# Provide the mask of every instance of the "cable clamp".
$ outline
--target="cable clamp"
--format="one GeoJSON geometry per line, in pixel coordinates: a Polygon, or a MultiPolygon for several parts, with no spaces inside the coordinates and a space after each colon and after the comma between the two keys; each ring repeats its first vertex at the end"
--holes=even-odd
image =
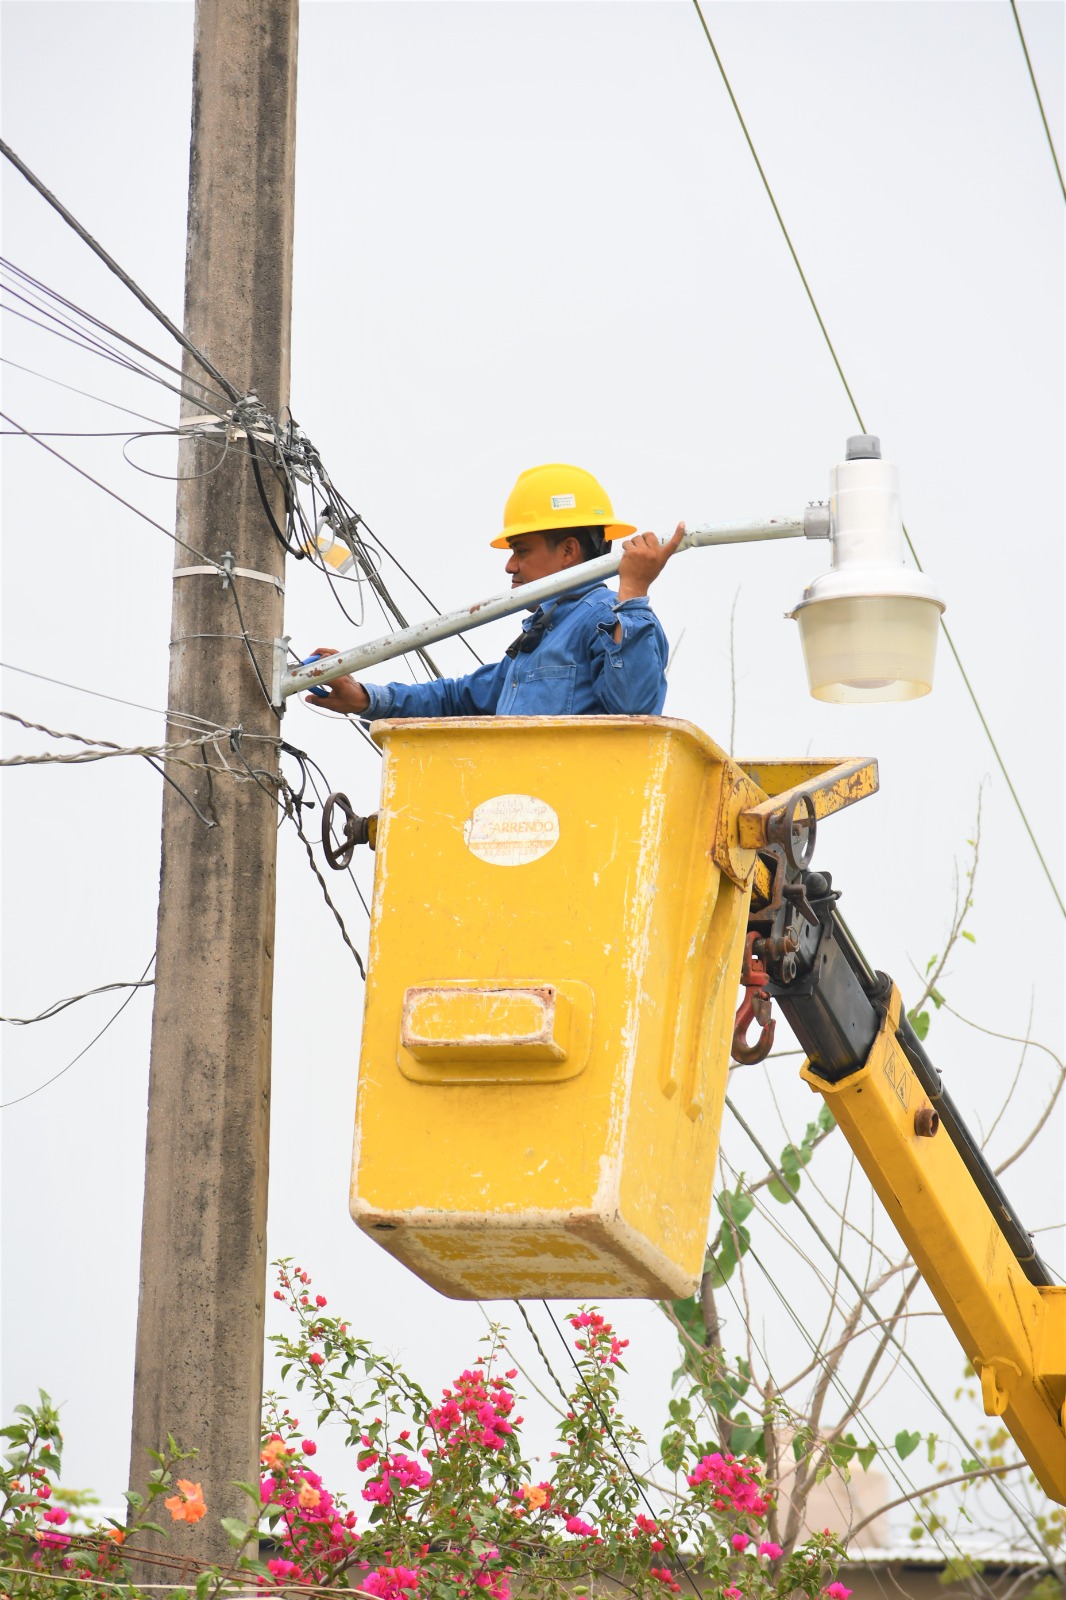
{"type": "Polygon", "coordinates": [[[273,584],[281,595],[285,595],[285,584],[281,579],[274,575],[234,566],[230,562],[229,566],[221,563],[217,566],[200,565],[174,570],[172,577],[177,578],[203,574],[216,576],[221,574],[226,583],[232,575],[273,584]]]}

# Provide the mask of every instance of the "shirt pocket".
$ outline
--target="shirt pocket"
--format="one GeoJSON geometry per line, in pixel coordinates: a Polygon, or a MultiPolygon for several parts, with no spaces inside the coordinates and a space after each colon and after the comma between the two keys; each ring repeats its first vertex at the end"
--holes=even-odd
{"type": "Polygon", "coordinates": [[[511,714],[567,715],[572,711],[577,668],[575,663],[547,665],[531,670],[519,684],[511,714]]]}

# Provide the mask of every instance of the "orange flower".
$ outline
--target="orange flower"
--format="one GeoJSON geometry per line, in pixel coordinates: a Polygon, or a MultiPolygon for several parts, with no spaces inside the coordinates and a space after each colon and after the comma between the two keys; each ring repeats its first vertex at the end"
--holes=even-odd
{"type": "Polygon", "coordinates": [[[269,1469],[273,1468],[290,1453],[279,1435],[273,1435],[263,1449],[260,1456],[261,1464],[269,1469]]]}
{"type": "Polygon", "coordinates": [[[166,1499],[164,1503],[171,1514],[174,1521],[185,1521],[193,1525],[206,1514],[207,1509],[204,1502],[201,1484],[179,1479],[176,1483],[179,1494],[166,1499]]]}
{"type": "Polygon", "coordinates": [[[301,1485],[298,1497],[299,1506],[303,1509],[312,1509],[317,1508],[321,1500],[321,1492],[305,1481],[301,1485]]]}
{"type": "Polygon", "coordinates": [[[127,1536],[127,1530],[121,1528],[113,1527],[106,1530],[106,1537],[121,1545],[125,1540],[127,1536]]]}
{"type": "Polygon", "coordinates": [[[522,1487],[522,1493],[530,1509],[539,1509],[547,1505],[550,1499],[550,1490],[548,1486],[543,1484],[529,1484],[522,1487]]]}

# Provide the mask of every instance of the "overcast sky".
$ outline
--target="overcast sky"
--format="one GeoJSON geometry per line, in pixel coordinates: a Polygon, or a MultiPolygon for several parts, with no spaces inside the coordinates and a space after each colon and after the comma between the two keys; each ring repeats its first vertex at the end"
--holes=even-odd
{"type": "MultiPolygon", "coordinates": [[[[292,410],[319,448],[334,480],[443,608],[503,588],[502,558],[487,547],[519,470],[542,460],[572,460],[596,472],[621,518],[661,532],[690,521],[791,514],[827,494],[829,470],[858,428],[691,5],[679,0],[631,3],[305,3],[301,17],[292,410]]],[[[940,580],[948,623],[1061,894],[1063,879],[1063,202],[1008,3],[711,4],[714,39],[858,404],[900,469],[904,513],[923,565],[940,580]]],[[[950,915],[981,799],[981,857],[970,929],[942,986],[952,1006],[983,1028],[1063,1050],[1063,921],[957,669],[943,646],[928,700],[902,706],[831,707],[808,698],[794,625],[781,619],[825,560],[825,547],[796,542],[677,559],[653,592],[675,651],[666,713],[694,721],[742,757],[876,754],[881,794],[824,825],[816,863],[834,871],[844,912],[873,965],[893,973],[912,997],[950,915]],[[731,690],[730,613],[735,601],[735,709],[731,690]]],[[[44,1388],[64,1405],[69,1478],[115,1504],[127,1479],[151,996],[140,993],[95,1048],[55,1083],[4,1111],[4,1409],[44,1388]]],[[[186,207],[192,4],[4,4],[3,136],[131,273],[179,321],[186,207]]],[[[347,1186],[362,991],[294,835],[280,838],[270,1225],[271,1255],[295,1255],[360,1332],[404,1355],[432,1388],[467,1363],[486,1324],[479,1307],[444,1302],[364,1239],[347,1218],[347,1186]]],[[[155,942],[160,781],[143,762],[19,769],[4,774],[4,1015],[30,1016],[54,1000],[141,973],[155,942]]],[[[25,438],[4,439],[3,661],[155,708],[165,705],[172,545],[25,438]]],[[[13,171],[2,176],[4,256],[104,320],[172,359],[163,334],[13,171]]],[[[1019,1067],[1020,1050],[941,1012],[928,1043],[948,1085],[980,1133],[989,1129],[1019,1067]]],[[[172,425],[176,397],[6,315],[4,356],[172,425]]],[[[2,706],[50,727],[137,745],[159,738],[162,719],[144,711],[4,672],[2,706]]],[[[33,1028],[5,1029],[3,1101],[33,1091],[66,1065],[114,1010],[110,995],[33,1028]]],[[[53,383],[3,366],[4,409],[31,430],[103,430],[138,425],[53,383]]],[[[309,748],[359,810],[376,804],[377,762],[348,727],[293,705],[286,737],[309,748]]],[[[776,1150],[814,1113],[793,1057],[734,1076],[736,1098],[776,1150]]],[[[631,1342],[635,1414],[656,1440],[674,1363],[674,1344],[650,1306],[615,1307],[631,1342]]],[[[1062,1224],[1064,1123],[1061,1104],[1005,1182],[1029,1227],[1062,1224]]],[[[174,486],[123,460],[121,438],[51,442],[162,523],[172,525],[174,486]]],[[[1018,8],[1059,152],[1063,150],[1064,6],[1023,0],[1018,8]]],[[[357,641],[320,578],[302,567],[290,574],[286,625],[300,651],[357,641]]],[[[1055,1082],[1055,1061],[1032,1048],[989,1148],[995,1162],[1016,1146],[1055,1082]]],[[[946,1395],[956,1388],[962,1356],[939,1319],[914,1324],[912,1346],[946,1395]]],[[[943,1429],[902,1371],[870,1412],[890,1439],[900,1424],[943,1429]]],[[[810,1272],[763,1228],[768,1257],[794,1305],[805,1304],[810,1272]]],[[[171,441],[140,441],[127,453],[141,469],[174,472],[171,441]]],[[[754,1284],[756,1325],[772,1346],[781,1320],[771,1295],[754,1284]]],[[[826,1146],[825,1188],[838,1202],[848,1180],[846,1152],[826,1146]]],[[[757,1159],[727,1118],[722,1144],[733,1166],[757,1173],[757,1159]]],[[[365,948],[367,923],[349,883],[335,889],[356,941],[365,948]]],[[[1062,1228],[1039,1235],[1044,1254],[1062,1270],[1062,1228]]],[[[481,654],[499,652],[513,623],[483,631],[481,654]]],[[[5,751],[57,748],[19,731],[5,751]]],[[[851,1203],[869,1221],[868,1188],[855,1178],[851,1203]]],[[[395,593],[413,617],[424,606],[398,578],[395,593]]],[[[458,644],[440,647],[444,666],[464,670],[458,644]]]]}

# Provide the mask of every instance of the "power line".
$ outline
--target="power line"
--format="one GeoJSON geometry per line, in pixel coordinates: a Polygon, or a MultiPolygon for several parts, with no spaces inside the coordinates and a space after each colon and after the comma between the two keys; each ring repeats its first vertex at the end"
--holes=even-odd
{"type": "Polygon", "coordinates": [[[0,670],[5,670],[100,699],[165,717],[173,721],[181,720],[190,723],[197,723],[206,728],[214,728],[220,735],[227,731],[206,719],[187,712],[151,706],[119,697],[83,685],[79,685],[12,664],[0,661],[0,670]]]}
{"type": "MultiPolygon", "coordinates": [[[[609,1419],[589,1385],[547,1301],[542,1299],[541,1304],[559,1337],[587,1395],[615,1449],[618,1459],[631,1479],[650,1516],[655,1520],[655,1512],[641,1482],[616,1438],[609,1419]]],[[[676,1544],[670,1539],[671,1554],[677,1565],[684,1574],[697,1600],[702,1600],[701,1593],[676,1544]]],[[[670,1537],[663,1529],[664,1537],[670,1537]]]]}
{"type": "Polygon", "coordinates": [[[0,411],[0,418],[6,421],[76,472],[176,543],[219,571],[220,575],[224,574],[224,568],[219,562],[200,551],[172,531],[126,500],[99,480],[48,444],[40,437],[24,427],[9,415],[0,411]]]}
{"type": "MultiPolygon", "coordinates": [[[[885,1336],[897,1349],[939,1412],[965,1447],[969,1459],[980,1459],[979,1452],[947,1409],[917,1363],[890,1329],[886,1328],[885,1336]]],[[[796,1193],[792,1190],[792,1201],[853,1288],[864,1306],[876,1319],[877,1309],[796,1193]]],[[[768,1168],[781,1183],[788,1187],[787,1179],[730,1098],[726,1096],[725,1103],[768,1168]]],[[[1022,1524],[1050,1563],[1054,1557],[1037,1529],[1028,1527],[1023,1510],[997,1481],[993,1480],[1001,1497],[1022,1524]]]]}
{"type": "MultiPolygon", "coordinates": [[[[702,10],[700,0],[691,0],[696,12],[774,213],[852,409],[862,431],[868,430],[845,374],[759,157],[702,10]]],[[[1052,875],[968,676],[964,669],[949,629],[942,618],[940,625],[991,748],[1053,894],[1065,917],[1066,903],[1052,875]]],[[[903,530],[908,548],[919,571],[924,570],[905,524],[903,530]]]]}
{"type": "Polygon", "coordinates": [[[114,982],[92,988],[77,995],[55,1002],[37,1015],[30,1017],[0,1016],[0,1022],[21,1026],[29,1025],[50,1019],[69,1007],[87,998],[100,994],[122,989],[131,989],[154,986],[155,980],[142,978],[138,980],[114,982]]]}
{"type": "Polygon", "coordinates": [[[112,1015],[99,1031],[89,1042],[66,1066],[32,1090],[7,1102],[0,1103],[0,1110],[7,1109],[35,1096],[70,1071],[109,1029],[129,1004],[142,984],[155,960],[155,951],[145,966],[140,978],[112,1015]]]}
{"type": "Polygon", "coordinates": [[[74,754],[48,752],[0,758],[0,767],[7,767],[56,763],[67,764],[81,764],[119,756],[156,757],[174,761],[179,751],[216,742],[219,736],[218,731],[200,734],[181,741],[133,747],[122,746],[106,740],[91,738],[75,733],[58,731],[39,723],[28,720],[12,712],[0,710],[0,718],[14,722],[28,731],[38,732],[55,739],[75,741],[91,748],[74,754]]]}
{"type": "MultiPolygon", "coordinates": [[[[887,1442],[849,1391],[836,1368],[831,1367],[806,1326],[766,1265],[753,1249],[748,1251],[809,1349],[816,1363],[820,1364],[855,1418],[861,1418],[870,1440],[878,1446],[882,1465],[898,1487],[908,1486],[909,1491],[898,1504],[918,1496],[919,1492],[907,1468],[892,1457],[887,1442]]],[[[945,1535],[960,1557],[965,1553],[950,1530],[944,1529],[945,1535]]],[[[947,1560],[947,1553],[938,1537],[938,1530],[930,1529],[933,1541],[947,1560]]],[[[990,1600],[994,1600],[994,1592],[979,1574],[978,1581],[990,1600]]],[[[742,1310],[731,1287],[726,1285],[735,1309],[743,1316],[742,1310]]],[[[760,1348],[760,1354],[769,1372],[769,1364],[765,1351],[760,1348]]]]}
{"type": "Polygon", "coordinates": [[[1010,6],[1023,52],[1031,83],[1038,107],[1058,181],[1064,200],[1066,200],[1066,187],[1042,100],[1027,46],[1015,0],[1010,0],[1010,6]]]}
{"type": "Polygon", "coordinates": [[[238,392],[207,358],[146,294],[31,171],[6,142],[0,139],[0,151],[20,172],[32,186],[55,210],[143,305],[215,381],[232,402],[236,402],[240,397],[238,392]]]}
{"type": "Polygon", "coordinates": [[[0,355],[0,362],[23,372],[114,409],[153,423],[161,429],[170,429],[170,425],[160,420],[134,410],[37,371],[7,357],[0,355]]]}
{"type": "Polygon", "coordinates": [[[186,400],[190,403],[218,415],[223,414],[208,401],[197,395],[190,395],[183,386],[171,382],[119,353],[112,353],[102,342],[62,332],[60,328],[41,321],[9,305],[0,305],[0,309],[9,313],[87,353],[95,355],[110,362],[135,375],[156,383],[186,400]]]}
{"type": "MultiPolygon", "coordinates": [[[[101,331],[111,336],[183,380],[195,383],[200,389],[209,387],[188,378],[184,371],[98,318],[10,261],[0,256],[0,267],[29,287],[40,292],[28,299],[7,285],[2,286],[10,293],[14,293],[26,303],[35,303],[49,315],[75,331],[85,332],[49,310],[41,296],[60,305],[101,331]]],[[[107,341],[100,341],[105,347],[107,341]]]]}

